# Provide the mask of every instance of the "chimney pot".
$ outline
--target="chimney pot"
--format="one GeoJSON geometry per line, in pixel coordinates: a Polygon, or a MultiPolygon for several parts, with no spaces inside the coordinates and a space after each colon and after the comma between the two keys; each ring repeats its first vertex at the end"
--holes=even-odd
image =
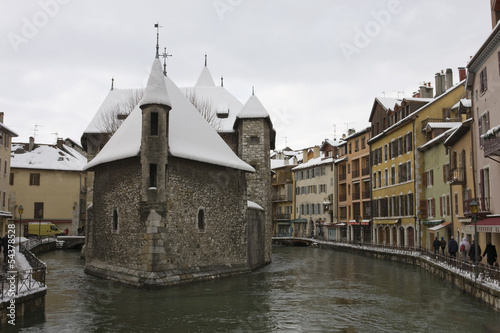
{"type": "Polygon", "coordinates": [[[29,144],[28,151],[32,151],[34,147],[34,137],[29,137],[29,144]]]}
{"type": "Polygon", "coordinates": [[[460,67],[458,68],[459,76],[459,80],[460,82],[466,79],[466,71],[465,67],[460,67]]]}

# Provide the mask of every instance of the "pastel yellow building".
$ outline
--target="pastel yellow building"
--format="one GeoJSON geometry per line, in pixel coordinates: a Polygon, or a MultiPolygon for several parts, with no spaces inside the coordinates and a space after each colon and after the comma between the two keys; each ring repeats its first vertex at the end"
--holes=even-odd
{"type": "Polygon", "coordinates": [[[68,229],[70,235],[76,235],[79,228],[85,225],[86,195],[86,172],[82,171],[83,166],[87,163],[86,157],[66,142],[60,139],[56,145],[40,144],[35,144],[32,137],[29,143],[12,143],[12,164],[10,172],[10,211],[18,210],[18,206],[23,206],[24,210],[22,216],[22,229],[29,222],[53,222],[62,230],[68,229]]]}

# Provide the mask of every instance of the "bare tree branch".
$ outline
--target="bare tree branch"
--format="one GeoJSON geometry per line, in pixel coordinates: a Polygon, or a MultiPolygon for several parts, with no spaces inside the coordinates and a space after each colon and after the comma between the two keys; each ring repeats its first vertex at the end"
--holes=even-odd
{"type": "Polygon", "coordinates": [[[210,100],[207,98],[203,98],[199,96],[192,90],[188,90],[186,93],[186,96],[188,99],[205,119],[215,130],[219,131],[222,127],[221,120],[217,115],[217,111],[210,100]]]}
{"type": "Polygon", "coordinates": [[[101,114],[99,125],[99,130],[110,135],[108,137],[112,136],[123,122],[137,105],[142,98],[144,94],[144,90],[139,89],[129,90],[128,95],[123,100],[108,108],[104,110],[101,114]]]}

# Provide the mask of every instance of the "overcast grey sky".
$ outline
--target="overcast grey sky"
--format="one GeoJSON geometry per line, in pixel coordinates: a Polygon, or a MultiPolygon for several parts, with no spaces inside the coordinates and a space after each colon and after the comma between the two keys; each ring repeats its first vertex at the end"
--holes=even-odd
{"type": "Polygon", "coordinates": [[[204,54],[208,53],[208,66],[217,84],[224,75],[224,87],[244,103],[249,98],[253,85],[256,94],[270,113],[277,132],[277,149],[287,145],[295,149],[320,144],[326,138],[333,139],[335,127],[338,139],[350,126],[359,130],[369,125],[368,120],[374,98],[378,96],[397,97],[410,96],[423,81],[430,81],[434,87],[434,73],[447,68],[453,68],[455,83],[458,79],[457,67],[465,66],[470,56],[474,55],[491,31],[489,0],[315,0],[309,1],[287,0],[217,0],[147,1],[42,0],[34,1],[0,0],[0,79],[0,111],[5,113],[5,125],[19,134],[15,141],[27,141],[37,125],[36,142],[54,143],[57,136],[71,138],[77,142],[109,90],[113,76],[116,88],[144,87],[155,54],[156,34],[154,23],[160,22],[160,46],[173,55],[168,61],[168,76],[180,87],[194,85],[204,64],[204,54]]]}

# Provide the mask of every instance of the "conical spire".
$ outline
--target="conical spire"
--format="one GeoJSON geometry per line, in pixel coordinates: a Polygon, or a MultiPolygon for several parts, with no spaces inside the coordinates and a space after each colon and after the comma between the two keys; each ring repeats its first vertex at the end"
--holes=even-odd
{"type": "Polygon", "coordinates": [[[207,62],[207,56],[205,53],[205,64],[195,85],[195,87],[208,86],[215,86],[215,83],[209,70],[208,71],[207,62]]]}
{"type": "Polygon", "coordinates": [[[270,116],[266,109],[254,93],[253,88],[252,89],[252,94],[239,113],[238,112],[237,118],[269,118],[270,116]]]}
{"type": "Polygon", "coordinates": [[[141,99],[140,106],[141,107],[148,104],[156,104],[163,105],[167,106],[171,108],[171,102],[167,91],[165,82],[165,78],[163,74],[161,62],[159,58],[155,58],[152,67],[143,98],[141,99]]]}

